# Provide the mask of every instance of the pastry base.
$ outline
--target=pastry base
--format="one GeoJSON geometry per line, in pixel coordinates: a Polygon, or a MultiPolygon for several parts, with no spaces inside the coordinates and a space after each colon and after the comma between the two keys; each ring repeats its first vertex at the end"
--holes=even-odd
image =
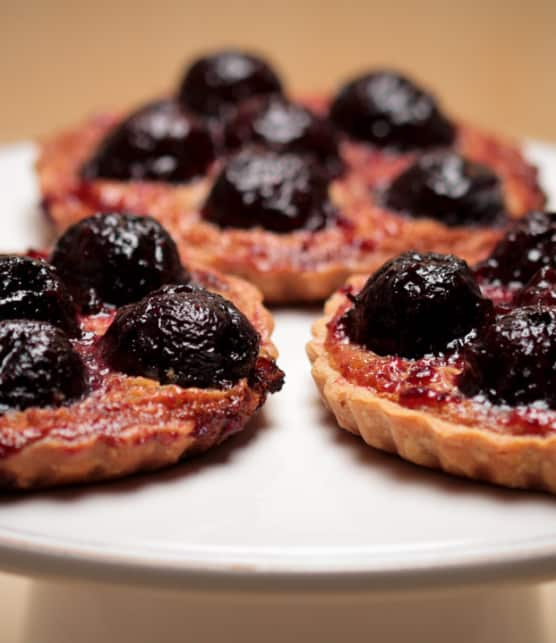
{"type": "Polygon", "coordinates": [[[513,488],[536,489],[556,493],[556,436],[523,436],[498,434],[475,426],[467,426],[442,420],[427,412],[409,409],[384,398],[365,387],[354,384],[343,377],[330,360],[326,347],[327,324],[334,314],[341,300],[336,294],[327,303],[324,316],[313,325],[313,340],[306,347],[312,366],[312,374],[323,401],[335,417],[340,427],[361,437],[369,446],[398,455],[402,458],[418,465],[441,470],[451,474],[513,488]]]}
{"type": "MultiPolygon", "coordinates": [[[[229,389],[200,389],[161,384],[154,380],[110,371],[100,388],[70,405],[56,408],[33,408],[9,412],[0,417],[0,488],[24,489],[89,482],[123,477],[132,473],[156,469],[173,464],[188,455],[203,452],[239,431],[264,402],[268,393],[280,389],[282,374],[275,364],[277,352],[270,339],[274,323],[271,315],[262,305],[262,296],[256,288],[237,278],[223,276],[204,269],[194,269],[190,272],[195,281],[233,301],[251,321],[261,336],[259,356],[252,379],[243,379],[229,389]]],[[[109,318],[84,317],[84,326],[101,334],[109,323],[109,318]]]]}

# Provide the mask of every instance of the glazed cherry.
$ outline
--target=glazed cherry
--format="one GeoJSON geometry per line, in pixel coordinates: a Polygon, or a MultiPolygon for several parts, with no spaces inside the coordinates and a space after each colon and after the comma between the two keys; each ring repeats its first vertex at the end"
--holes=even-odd
{"type": "Polygon", "coordinates": [[[556,213],[542,212],[531,212],[524,218],[514,222],[504,237],[497,245],[487,260],[477,268],[477,273],[481,278],[506,284],[514,283],[523,284],[529,281],[538,270],[545,266],[556,267],[556,213]]]}
{"type": "Polygon", "coordinates": [[[493,402],[514,405],[529,404],[542,400],[552,408],[556,408],[556,308],[537,305],[528,307],[518,308],[498,318],[484,328],[477,338],[464,349],[463,355],[465,365],[458,383],[463,393],[468,396],[483,395],[493,402]]]}
{"type": "Polygon", "coordinates": [[[25,409],[32,406],[58,406],[81,397],[86,392],[87,386],[85,368],[79,356],[73,349],[66,335],[58,328],[46,322],[22,319],[0,321],[0,411],[4,412],[10,409],[25,409]]]}
{"type": "Polygon", "coordinates": [[[181,283],[189,280],[189,275],[181,263],[176,245],[166,230],[155,219],[128,214],[110,213],[95,215],[79,222],[67,229],[57,242],[52,253],[51,261],[83,312],[90,313],[98,311],[103,303],[121,305],[136,301],[167,283],[181,283]]]}
{"type": "Polygon", "coordinates": [[[259,226],[267,230],[279,233],[286,233],[301,229],[314,231],[324,228],[336,215],[328,196],[328,179],[318,166],[305,157],[262,150],[245,150],[229,160],[216,180],[202,210],[203,218],[221,227],[247,229],[259,226]]]}
{"type": "Polygon", "coordinates": [[[214,117],[228,114],[243,101],[253,97],[282,92],[281,83],[277,75],[267,62],[256,56],[233,50],[225,50],[197,59],[187,70],[178,92],[178,100],[184,107],[204,116],[214,117]]]}
{"type": "Polygon", "coordinates": [[[0,319],[29,319],[48,322],[73,335],[77,334],[79,330],[77,319],[77,309],[70,294],[54,268],[44,261],[21,256],[0,256],[0,319]]]}
{"type": "Polygon", "coordinates": [[[535,273],[529,282],[515,293],[513,299],[513,303],[518,306],[525,306],[539,304],[547,306],[556,306],[556,269],[546,266],[535,273]]]}
{"type": "Polygon", "coordinates": [[[499,224],[504,220],[504,201],[500,182],[497,176],[484,166],[467,160],[453,152],[434,152],[422,156],[394,180],[385,194],[384,200],[387,207],[413,217],[428,217],[436,219],[449,226],[472,225],[485,226],[499,224]]]}
{"type": "Polygon", "coordinates": [[[212,139],[206,126],[193,117],[183,112],[177,103],[167,100],[147,104],[114,128],[99,145],[93,157],[86,162],[82,169],[82,177],[87,180],[101,179],[158,181],[177,183],[185,182],[203,175],[214,159],[215,155],[212,139]]]}
{"type": "Polygon", "coordinates": [[[353,306],[344,317],[345,328],[350,339],[380,355],[395,355],[410,358],[419,358],[426,354],[445,351],[453,340],[461,339],[472,330],[480,326],[492,313],[492,303],[483,297],[467,264],[455,256],[407,252],[388,262],[369,279],[362,290],[354,299],[353,306]]]}
{"type": "Polygon", "coordinates": [[[161,384],[174,384],[184,387],[219,388],[235,384],[240,379],[249,376],[257,359],[259,347],[259,336],[247,318],[230,302],[218,295],[189,285],[177,286],[166,286],[137,303],[121,308],[102,340],[102,348],[105,359],[114,368],[130,375],[138,375],[158,380],[161,384]]]}
{"type": "Polygon", "coordinates": [[[322,165],[331,177],[338,176],[344,167],[339,155],[337,134],[329,121],[314,114],[299,104],[290,101],[280,96],[276,96],[254,99],[241,105],[235,117],[229,121],[225,129],[225,144],[230,149],[236,149],[251,144],[262,144],[265,148],[280,152],[290,152],[309,156],[322,165]]]}
{"type": "Polygon", "coordinates": [[[455,127],[441,112],[434,97],[405,77],[393,71],[377,71],[354,79],[346,84],[339,92],[331,106],[330,115],[337,127],[355,139],[370,143],[379,147],[390,147],[401,150],[427,148],[450,145],[455,137],[455,127]]]}

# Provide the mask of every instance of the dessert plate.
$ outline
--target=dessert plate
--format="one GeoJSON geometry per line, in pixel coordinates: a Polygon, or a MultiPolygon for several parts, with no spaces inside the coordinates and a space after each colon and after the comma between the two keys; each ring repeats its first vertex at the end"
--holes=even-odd
{"type": "MultiPolygon", "coordinates": [[[[286,385],[243,432],[210,453],[167,470],[114,483],[29,494],[0,496],[0,569],[34,575],[52,575],[192,588],[231,589],[382,589],[504,580],[556,578],[556,500],[553,496],[501,489],[425,470],[369,448],[337,427],[318,399],[304,348],[310,334],[310,326],[320,309],[275,309],[276,323],[275,340],[281,354],[279,363],[286,372],[286,385]]],[[[32,166],[35,150],[29,143],[3,148],[0,152],[0,251],[12,251],[48,244],[48,229],[38,208],[32,166]]],[[[535,143],[527,146],[530,158],[541,165],[543,185],[556,198],[556,147],[535,143]]]]}

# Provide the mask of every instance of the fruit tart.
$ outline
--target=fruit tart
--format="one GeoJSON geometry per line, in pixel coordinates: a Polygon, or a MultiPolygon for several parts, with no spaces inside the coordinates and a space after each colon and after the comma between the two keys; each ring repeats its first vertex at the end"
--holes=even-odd
{"type": "Polygon", "coordinates": [[[466,262],[452,255],[410,251],[393,258],[368,278],[356,275],[326,303],[325,316],[314,325],[312,341],[308,344],[313,376],[323,399],[343,428],[361,436],[368,445],[397,454],[409,461],[457,475],[511,487],[546,490],[556,494],[556,213],[536,212],[515,223],[486,260],[472,270],[466,262]]]}
{"type": "Polygon", "coordinates": [[[351,81],[331,100],[311,97],[300,101],[289,98],[275,69],[260,57],[236,51],[222,51],[199,58],[188,69],[173,95],[146,104],[130,114],[99,114],[78,127],[43,142],[37,166],[44,208],[59,230],[95,212],[118,210],[152,215],[164,224],[176,239],[184,261],[197,261],[245,278],[259,287],[267,300],[276,302],[311,301],[325,298],[353,272],[372,272],[387,259],[409,248],[455,252],[472,262],[485,258],[509,220],[545,203],[533,170],[516,147],[455,122],[442,113],[434,96],[399,74],[381,70],[351,81]]]}
{"type": "Polygon", "coordinates": [[[176,245],[165,229],[154,219],[131,214],[110,213],[86,218],[68,228],[48,256],[35,252],[22,256],[0,256],[0,487],[24,489],[103,480],[170,465],[188,455],[203,452],[242,429],[246,422],[264,402],[267,394],[279,390],[284,376],[275,364],[276,351],[270,339],[273,323],[256,288],[237,278],[225,276],[213,270],[181,262],[176,245]]]}

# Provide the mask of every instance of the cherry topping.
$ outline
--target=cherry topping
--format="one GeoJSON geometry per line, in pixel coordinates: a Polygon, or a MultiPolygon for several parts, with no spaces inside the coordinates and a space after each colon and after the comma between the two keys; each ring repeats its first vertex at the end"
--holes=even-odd
{"type": "Polygon", "coordinates": [[[89,313],[98,311],[103,303],[121,305],[136,301],[166,283],[181,283],[189,280],[189,275],[181,263],[176,245],[166,230],[153,218],[127,214],[112,213],[94,215],[73,225],[61,236],[53,250],[51,261],[83,311],[89,313]]]}
{"type": "Polygon", "coordinates": [[[222,388],[236,383],[239,379],[249,376],[257,359],[259,347],[259,336],[250,322],[231,302],[216,294],[188,285],[164,287],[135,304],[124,307],[117,314],[102,341],[104,357],[112,367],[131,375],[139,375],[158,380],[163,384],[176,384],[183,387],[222,388]]]}
{"type": "Polygon", "coordinates": [[[262,150],[245,150],[230,159],[217,178],[202,210],[203,218],[219,226],[247,229],[259,226],[272,232],[285,233],[300,229],[315,231],[323,228],[335,217],[335,211],[328,197],[328,180],[322,171],[305,157],[262,150]]]}
{"type": "Polygon", "coordinates": [[[215,157],[213,142],[206,126],[181,110],[178,104],[168,99],[148,104],[134,113],[112,130],[100,144],[94,156],[85,163],[82,169],[82,177],[87,180],[99,179],[161,181],[176,183],[184,182],[203,175],[215,157]]]}
{"type": "Polygon", "coordinates": [[[542,304],[546,306],[556,306],[556,269],[545,266],[537,272],[525,286],[516,292],[513,299],[513,303],[518,306],[525,306],[537,304],[542,304]]]}
{"type": "Polygon", "coordinates": [[[18,319],[0,321],[0,411],[4,412],[9,409],[25,409],[32,406],[58,406],[81,396],[85,393],[87,387],[85,369],[80,357],[73,349],[67,337],[60,329],[42,321],[18,319]]]}
{"type": "Polygon", "coordinates": [[[556,267],[556,213],[540,212],[531,212],[525,217],[513,223],[511,227],[494,249],[490,257],[477,268],[477,272],[480,277],[493,281],[498,281],[504,284],[515,282],[523,284],[530,280],[539,269],[545,266],[556,267]]]}
{"type": "Polygon", "coordinates": [[[44,261],[21,256],[0,256],[0,319],[28,319],[48,322],[73,335],[78,334],[77,310],[72,298],[67,289],[54,268],[44,261]]]}
{"type": "Polygon", "coordinates": [[[395,355],[411,358],[419,358],[426,354],[444,351],[453,340],[462,338],[473,329],[481,325],[492,312],[492,303],[483,297],[467,264],[456,256],[428,253],[407,252],[388,262],[369,278],[361,292],[354,298],[353,306],[346,314],[344,320],[347,333],[351,340],[366,347],[380,355],[395,355]]]}
{"type": "Polygon", "coordinates": [[[413,83],[410,79],[391,71],[377,71],[354,79],[341,88],[331,107],[331,118],[335,124],[352,138],[368,142],[381,147],[391,147],[402,150],[411,149],[422,149],[440,146],[450,145],[455,137],[455,126],[441,113],[434,97],[413,83]]]}
{"type": "Polygon", "coordinates": [[[259,57],[233,50],[218,52],[196,60],[186,72],[178,92],[178,99],[183,106],[205,116],[220,116],[225,115],[235,108],[241,102],[252,97],[282,92],[281,82],[268,63],[259,57]]]}
{"type": "Polygon", "coordinates": [[[499,223],[504,220],[504,202],[500,182],[497,176],[484,166],[467,160],[453,152],[434,152],[421,157],[393,181],[385,195],[385,206],[413,217],[428,217],[436,219],[449,226],[468,225],[491,225],[499,223]]]}
{"type": "Polygon", "coordinates": [[[254,99],[241,105],[236,115],[227,125],[225,131],[225,144],[230,149],[236,149],[251,143],[263,145],[265,148],[280,152],[290,152],[309,156],[320,163],[326,168],[330,176],[338,176],[344,167],[339,155],[337,136],[334,129],[329,121],[314,114],[304,107],[281,96],[276,95],[270,97],[254,99]]]}
{"type": "Polygon", "coordinates": [[[464,349],[463,355],[465,362],[464,369],[459,379],[459,388],[468,396],[482,394],[495,403],[504,403],[512,405],[528,404],[543,400],[552,408],[556,408],[556,308],[540,306],[530,306],[516,309],[498,318],[484,328],[477,338],[464,349]]]}

